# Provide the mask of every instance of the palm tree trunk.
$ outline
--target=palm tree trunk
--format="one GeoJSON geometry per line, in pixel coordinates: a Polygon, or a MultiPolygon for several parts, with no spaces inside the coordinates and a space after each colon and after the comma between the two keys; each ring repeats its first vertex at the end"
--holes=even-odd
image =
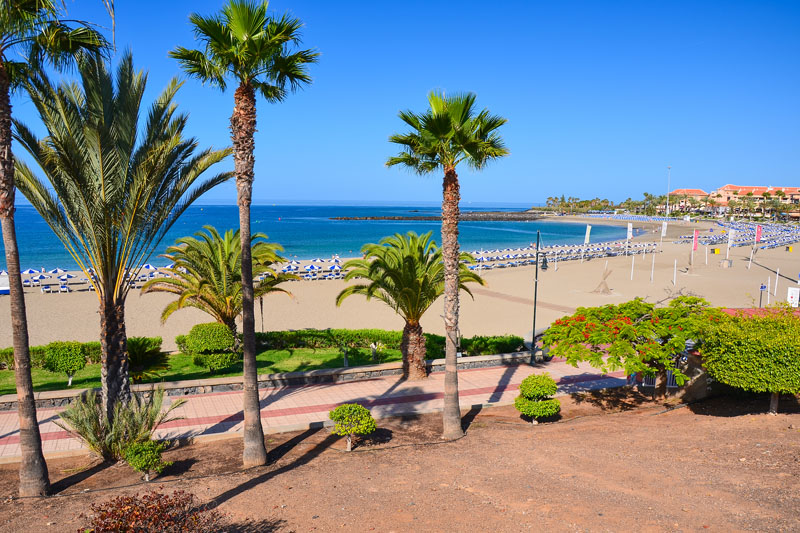
{"type": "Polygon", "coordinates": [[[448,439],[460,438],[464,435],[461,424],[461,416],[459,402],[457,364],[457,352],[459,301],[458,270],[459,248],[458,237],[459,203],[460,198],[458,178],[454,167],[446,168],[443,187],[442,220],[442,252],[445,272],[444,307],[445,334],[446,338],[443,424],[443,438],[448,439]]]}
{"type": "Polygon", "coordinates": [[[0,61],[0,219],[9,280],[12,334],[12,339],[15,362],[15,374],[20,432],[21,463],[19,473],[20,484],[19,489],[20,496],[42,496],[49,492],[49,477],[43,453],[33,393],[26,312],[20,268],[15,228],[14,213],[15,186],[14,175],[14,159],[11,150],[11,113],[9,81],[4,65],[0,61]]]}
{"type": "Polygon", "coordinates": [[[102,353],[101,360],[101,380],[103,409],[109,421],[113,419],[114,406],[119,402],[129,402],[131,397],[129,371],[129,364],[127,352],[127,341],[124,311],[124,300],[116,300],[108,296],[104,296],[99,311],[101,319],[101,331],[100,336],[102,353]]]}
{"type": "Polygon", "coordinates": [[[403,355],[403,378],[414,380],[419,380],[427,378],[426,366],[425,364],[426,350],[425,339],[422,328],[418,323],[413,325],[406,322],[402,334],[401,351],[403,355]]]}
{"type": "Polygon", "coordinates": [[[243,389],[244,437],[243,466],[248,467],[259,466],[267,463],[267,455],[261,423],[255,345],[254,289],[253,284],[251,246],[250,209],[254,176],[254,134],[256,130],[256,103],[253,86],[243,82],[235,91],[235,105],[231,123],[239,213],[241,245],[242,279],[243,353],[243,389]]]}

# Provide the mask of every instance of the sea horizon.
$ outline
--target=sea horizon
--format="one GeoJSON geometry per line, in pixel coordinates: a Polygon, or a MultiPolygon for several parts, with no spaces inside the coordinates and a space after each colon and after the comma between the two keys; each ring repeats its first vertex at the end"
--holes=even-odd
{"type": "MultiPolygon", "coordinates": [[[[256,204],[251,208],[252,232],[267,234],[270,241],[282,244],[286,259],[304,259],[360,256],[361,247],[366,243],[375,242],[388,235],[410,231],[421,233],[431,231],[436,242],[441,243],[440,222],[413,220],[332,220],[332,217],[439,216],[441,211],[439,204],[419,202],[409,205],[320,204],[309,202],[305,204],[283,205],[277,203],[268,205],[256,204]]],[[[582,243],[585,235],[585,223],[550,220],[529,221],[462,221],[459,225],[461,250],[468,251],[496,248],[515,248],[529,246],[536,241],[536,231],[541,231],[543,245],[582,243]]],[[[78,267],[45,222],[32,206],[18,205],[16,215],[17,237],[22,269],[61,268],[75,271],[78,267]]],[[[196,233],[205,225],[215,226],[220,232],[238,228],[238,209],[236,205],[210,203],[193,205],[177,220],[146,262],[164,266],[169,262],[160,256],[176,239],[196,233]]],[[[625,239],[626,228],[593,224],[591,242],[625,239]]],[[[461,211],[523,211],[530,208],[530,204],[512,206],[486,202],[483,206],[462,202],[461,211]]],[[[0,269],[6,269],[3,253],[0,257],[0,269]]]]}

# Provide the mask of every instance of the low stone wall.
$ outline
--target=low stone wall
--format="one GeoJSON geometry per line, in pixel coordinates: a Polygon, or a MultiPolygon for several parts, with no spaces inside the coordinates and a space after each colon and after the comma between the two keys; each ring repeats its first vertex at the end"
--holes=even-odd
{"type": "MultiPolygon", "coordinates": [[[[389,363],[347,368],[325,369],[303,372],[294,372],[258,375],[259,387],[264,389],[369,379],[378,377],[402,374],[402,362],[389,363]]],[[[132,385],[132,389],[135,393],[145,395],[157,388],[162,388],[168,396],[181,396],[242,390],[242,376],[141,384],[132,385]]],[[[465,369],[524,364],[530,364],[530,352],[516,352],[507,354],[462,357],[458,359],[458,369],[465,369]]],[[[53,408],[69,405],[73,399],[91,389],[74,389],[70,390],[39,392],[34,393],[37,408],[53,408]]],[[[15,394],[0,396],[0,411],[17,409],[17,398],[15,394]]],[[[444,359],[425,361],[429,372],[444,372],[444,359]]]]}

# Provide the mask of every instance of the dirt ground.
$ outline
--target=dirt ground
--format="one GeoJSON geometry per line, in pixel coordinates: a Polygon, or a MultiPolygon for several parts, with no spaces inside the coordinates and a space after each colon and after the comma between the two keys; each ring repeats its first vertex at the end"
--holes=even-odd
{"type": "Polygon", "coordinates": [[[440,415],[427,415],[410,419],[380,420],[378,434],[346,454],[344,441],[324,430],[269,436],[270,466],[239,472],[240,441],[224,440],[176,447],[164,455],[176,464],[146,487],[127,465],[102,465],[85,456],[48,461],[56,495],[46,499],[16,499],[16,465],[0,465],[0,531],[75,531],[87,521],[79,515],[90,512],[91,504],[119,495],[152,489],[190,491],[226,515],[226,531],[396,531],[716,531],[800,531],[800,405],[796,399],[783,399],[779,416],[766,416],[767,398],[723,397],[668,411],[632,392],[608,391],[563,398],[561,420],[533,426],[522,421],[511,406],[465,412],[466,438],[452,442],[439,442],[440,415]]]}

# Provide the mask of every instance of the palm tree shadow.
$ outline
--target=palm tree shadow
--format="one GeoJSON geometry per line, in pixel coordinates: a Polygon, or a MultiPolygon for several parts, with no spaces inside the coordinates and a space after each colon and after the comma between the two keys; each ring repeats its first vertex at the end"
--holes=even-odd
{"type": "Polygon", "coordinates": [[[59,480],[51,485],[51,492],[53,495],[58,494],[66,489],[78,484],[114,465],[113,463],[108,461],[100,461],[94,465],[59,480]]]}
{"type": "MultiPolygon", "coordinates": [[[[222,493],[208,503],[210,507],[214,508],[243,493],[282,474],[304,465],[317,457],[332,445],[339,437],[331,434],[317,444],[311,449],[291,462],[283,466],[273,470],[268,471],[222,493]]],[[[292,447],[299,443],[301,439],[297,439],[292,445],[292,447]]],[[[306,433],[319,431],[317,430],[308,430],[306,433]]],[[[285,453],[292,448],[287,448],[285,453]]]]}
{"type": "Polygon", "coordinates": [[[462,430],[467,433],[467,431],[477,416],[483,409],[483,405],[477,404],[472,406],[468,412],[463,416],[461,422],[462,430]]]}
{"type": "Polygon", "coordinates": [[[283,529],[286,524],[286,521],[281,519],[262,519],[264,520],[252,521],[247,521],[228,525],[224,530],[231,533],[266,533],[275,532],[283,529]]]}

